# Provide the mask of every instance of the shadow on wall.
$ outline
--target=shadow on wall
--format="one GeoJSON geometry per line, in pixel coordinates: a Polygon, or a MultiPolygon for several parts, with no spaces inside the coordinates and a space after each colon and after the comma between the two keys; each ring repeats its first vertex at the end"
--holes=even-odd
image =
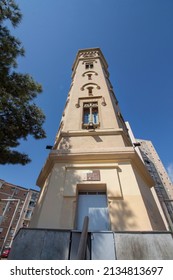
{"type": "Polygon", "coordinates": [[[95,141],[99,143],[99,142],[103,142],[102,138],[100,136],[96,135],[91,137],[95,140],[95,141]]]}
{"type": "Polygon", "coordinates": [[[69,150],[73,147],[72,146],[70,143],[70,137],[63,137],[60,142],[58,146],[58,150],[60,150],[60,152],[67,153],[71,151],[69,150]]]}
{"type": "Polygon", "coordinates": [[[44,200],[46,196],[48,190],[48,186],[50,179],[50,173],[48,177],[49,178],[47,178],[45,183],[43,187],[44,188],[41,188],[39,196],[35,207],[33,212],[29,226],[30,227],[38,228],[37,227],[37,226],[35,222],[35,218],[39,216],[41,212],[43,204],[42,203],[44,200]]]}
{"type": "Polygon", "coordinates": [[[55,164],[41,191],[36,207],[35,207],[30,227],[38,227],[38,221],[41,214],[42,216],[43,207],[45,213],[45,203],[50,205],[46,211],[45,226],[44,225],[43,216],[42,221],[43,226],[41,226],[46,228],[49,223],[49,228],[55,228],[59,229],[61,228],[66,229],[70,229],[74,228],[73,222],[75,218],[76,204],[76,190],[75,186],[79,183],[81,179],[75,170],[70,170],[70,177],[67,170],[63,165],[57,165],[55,164]],[[68,216],[68,221],[63,218],[68,216]],[[60,214],[63,213],[63,215],[60,214]]]}
{"type": "MultiPolygon", "coordinates": [[[[63,193],[63,190],[61,185],[60,187],[58,182],[60,177],[63,176],[63,170],[58,170],[58,174],[56,176],[56,170],[52,169],[52,170],[49,174],[46,180],[43,184],[43,186],[41,189],[39,197],[35,208],[33,212],[33,216],[32,216],[30,225],[31,225],[32,228],[33,223],[35,228],[35,221],[34,223],[35,218],[39,217],[42,210],[43,205],[43,201],[44,201],[47,195],[49,187],[50,180],[51,174],[52,176],[52,171],[55,171],[55,181],[57,181],[57,191],[58,189],[57,195],[59,195],[63,193]]],[[[58,151],[59,149],[60,153],[66,153],[70,152],[71,147],[70,142],[70,138],[68,137],[64,137],[66,138],[62,138],[59,144],[58,151]]],[[[44,172],[44,166],[42,170],[41,172],[44,172]]],[[[51,152],[50,153],[51,155],[51,152]]]]}
{"type": "Polygon", "coordinates": [[[119,231],[124,230],[122,231],[128,230],[132,230],[137,228],[137,225],[135,221],[135,213],[129,208],[128,203],[123,200],[118,200],[114,199],[116,200],[112,200],[109,206],[110,218],[111,216],[112,230],[115,231],[119,231]]]}
{"type": "MultiPolygon", "coordinates": [[[[76,170],[72,168],[73,169],[69,168],[71,169],[66,169],[65,179],[64,180],[62,189],[62,193],[61,193],[63,201],[60,212],[64,214],[62,215],[60,215],[60,223],[63,229],[74,229],[75,227],[76,218],[77,198],[77,184],[81,181],[81,177],[77,174],[76,170]],[[67,219],[64,219],[64,217],[67,217],[67,219]],[[68,219],[68,223],[67,221],[68,219]]],[[[58,176],[57,178],[57,185],[58,183],[58,176]]]]}
{"type": "Polygon", "coordinates": [[[158,207],[151,191],[149,187],[145,185],[144,184],[142,180],[136,172],[134,168],[134,173],[137,181],[138,183],[139,188],[147,213],[153,230],[161,230],[166,231],[166,228],[161,215],[158,207]]]}

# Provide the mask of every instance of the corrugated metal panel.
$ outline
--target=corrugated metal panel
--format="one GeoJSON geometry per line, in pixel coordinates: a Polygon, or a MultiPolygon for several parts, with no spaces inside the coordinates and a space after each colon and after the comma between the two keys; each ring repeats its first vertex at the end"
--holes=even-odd
{"type": "Polygon", "coordinates": [[[38,229],[20,229],[20,230],[14,240],[12,248],[8,259],[19,260],[28,260],[26,259],[35,260],[41,260],[45,259],[50,260],[64,260],[68,259],[70,243],[70,235],[71,235],[70,231],[61,231],[42,229],[36,230],[38,229]]]}
{"type": "Polygon", "coordinates": [[[118,260],[151,260],[149,259],[158,260],[165,260],[163,259],[172,260],[173,258],[173,240],[171,234],[167,233],[166,234],[162,233],[156,233],[150,232],[152,233],[116,233],[114,234],[115,238],[115,242],[117,257],[118,260]]]}
{"type": "Polygon", "coordinates": [[[113,232],[93,232],[95,233],[91,233],[91,259],[94,260],[114,260],[116,259],[115,248],[114,240],[114,236],[113,232]]]}

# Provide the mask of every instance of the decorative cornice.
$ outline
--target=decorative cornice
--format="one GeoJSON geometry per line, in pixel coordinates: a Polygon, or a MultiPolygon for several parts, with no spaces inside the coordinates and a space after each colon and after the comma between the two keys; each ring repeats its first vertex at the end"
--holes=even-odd
{"type": "Polygon", "coordinates": [[[102,62],[106,71],[107,71],[108,65],[102,52],[100,48],[91,48],[87,49],[83,49],[79,50],[77,54],[74,62],[72,68],[73,73],[72,74],[72,79],[73,77],[75,72],[78,64],[80,60],[85,60],[89,61],[94,59],[94,60],[99,58],[102,62]]]}
{"type": "Polygon", "coordinates": [[[118,170],[121,171],[121,169],[118,164],[118,163],[92,163],[88,164],[90,163],[77,164],[73,163],[67,163],[69,164],[65,164],[65,168],[68,169],[86,169],[90,168],[95,169],[101,168],[99,169],[108,169],[113,168],[118,170]]]}
{"type": "Polygon", "coordinates": [[[84,76],[87,74],[93,73],[94,74],[97,76],[98,76],[98,73],[95,71],[90,70],[85,72],[81,75],[84,76]]]}
{"type": "Polygon", "coordinates": [[[83,97],[79,97],[77,103],[75,105],[76,108],[78,108],[82,105],[79,104],[83,101],[92,102],[96,101],[97,103],[98,99],[104,98],[101,96],[96,96],[98,95],[94,96],[89,96],[83,97]]]}
{"type": "Polygon", "coordinates": [[[64,153],[64,151],[60,150],[52,150],[37,180],[37,186],[43,187],[47,177],[52,170],[54,165],[57,163],[64,164],[64,168],[67,163],[70,164],[86,164],[93,163],[91,164],[98,163],[116,163],[120,164],[119,166],[124,163],[130,164],[135,167],[135,168],[143,178],[143,179],[147,184],[150,187],[154,186],[155,184],[153,180],[145,166],[133,148],[134,147],[128,147],[120,148],[118,147],[103,151],[102,149],[98,149],[93,152],[87,152],[79,150],[72,150],[68,153],[64,153]]]}
{"type": "Polygon", "coordinates": [[[100,129],[92,131],[92,132],[84,130],[77,130],[79,131],[69,130],[68,132],[62,131],[61,133],[61,137],[65,137],[80,136],[94,136],[101,135],[99,136],[106,135],[118,135],[123,133],[123,129],[121,128],[119,129],[105,129],[107,130],[100,129]]]}
{"type": "Polygon", "coordinates": [[[100,86],[98,84],[91,82],[89,83],[87,83],[82,86],[81,88],[82,92],[85,88],[86,87],[92,85],[90,86],[94,86],[98,89],[100,89],[100,86]]]}
{"type": "Polygon", "coordinates": [[[130,146],[132,145],[127,136],[124,132],[123,128],[116,129],[112,128],[104,130],[99,128],[100,129],[88,130],[83,130],[85,129],[79,130],[73,130],[65,131],[59,130],[58,135],[57,133],[56,141],[53,148],[54,150],[57,149],[59,143],[63,137],[70,137],[83,136],[81,137],[90,136],[96,136],[113,135],[121,135],[123,138],[126,144],[126,145],[130,146]]]}

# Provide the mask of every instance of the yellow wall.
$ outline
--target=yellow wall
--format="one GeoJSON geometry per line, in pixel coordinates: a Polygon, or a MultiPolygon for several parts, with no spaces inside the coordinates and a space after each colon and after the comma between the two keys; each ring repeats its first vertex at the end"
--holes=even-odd
{"type": "Polygon", "coordinates": [[[129,136],[123,119],[120,112],[119,106],[108,78],[107,64],[102,54],[101,49],[97,49],[83,50],[79,51],[73,66],[72,81],[66,105],[63,114],[60,126],[56,139],[55,144],[39,176],[37,183],[42,189],[40,197],[35,210],[33,218],[31,223],[31,227],[66,229],[74,229],[77,210],[78,190],[84,189],[89,190],[93,189],[96,190],[102,189],[106,191],[111,225],[111,230],[164,230],[165,226],[163,222],[151,192],[149,188],[152,186],[153,182],[141,160],[137,155],[134,149],[129,136]],[[98,102],[98,115],[100,124],[94,129],[83,129],[82,125],[83,117],[83,102],[98,102]],[[99,181],[85,181],[85,175],[88,170],[99,169],[101,177],[99,181]],[[92,80],[87,79],[85,61],[92,61],[94,66],[93,70],[92,80]],[[92,97],[87,88],[89,84],[93,86],[92,97]]]}
{"type": "Polygon", "coordinates": [[[111,224],[111,229],[116,231],[117,230],[164,230],[165,228],[164,224],[160,216],[155,202],[150,189],[139,175],[137,171],[133,169],[131,164],[127,162],[119,164],[115,163],[85,164],[55,164],[55,165],[51,174],[48,189],[45,184],[42,190],[39,201],[35,210],[34,217],[30,226],[33,227],[49,228],[68,229],[74,229],[77,209],[77,204],[78,190],[105,190],[107,195],[109,213],[111,224]],[[99,169],[101,180],[99,181],[85,181],[85,173],[95,169],[99,169]],[[41,208],[39,212],[39,204],[41,208]]]}

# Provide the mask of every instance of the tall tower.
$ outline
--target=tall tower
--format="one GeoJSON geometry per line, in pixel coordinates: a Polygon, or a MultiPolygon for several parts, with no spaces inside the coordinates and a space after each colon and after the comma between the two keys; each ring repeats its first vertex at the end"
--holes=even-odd
{"type": "Polygon", "coordinates": [[[41,228],[70,229],[81,230],[84,217],[89,215],[89,231],[95,231],[110,230],[114,231],[159,230],[165,230],[165,225],[162,219],[150,189],[154,183],[142,161],[134,149],[129,137],[128,132],[121,113],[109,79],[108,65],[100,49],[98,48],[79,50],[72,68],[72,81],[70,89],[60,125],[54,145],[38,178],[37,183],[41,188],[41,192],[30,227],[41,228]]]}

